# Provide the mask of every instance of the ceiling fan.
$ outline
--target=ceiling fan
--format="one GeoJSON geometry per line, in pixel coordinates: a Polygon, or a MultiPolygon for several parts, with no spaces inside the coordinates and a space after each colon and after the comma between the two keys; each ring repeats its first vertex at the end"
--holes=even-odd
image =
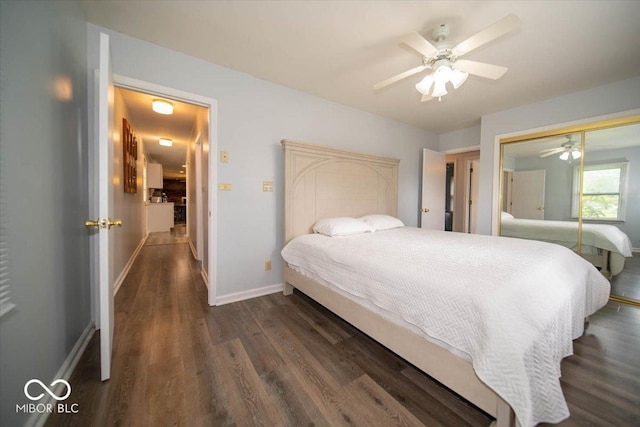
{"type": "Polygon", "coordinates": [[[539,157],[543,158],[559,153],[561,153],[559,157],[562,160],[566,160],[577,159],[581,157],[581,145],[580,141],[573,141],[574,134],[564,135],[564,137],[558,141],[551,141],[554,142],[558,142],[566,139],[565,143],[562,143],[560,147],[542,150],[539,153],[539,157]]]}
{"type": "Polygon", "coordinates": [[[507,71],[506,67],[472,61],[459,58],[475,49],[488,43],[510,32],[519,26],[520,20],[516,15],[510,14],[476,34],[456,45],[453,41],[447,40],[450,32],[448,25],[443,24],[434,29],[432,35],[435,45],[430,42],[416,32],[409,33],[399,41],[422,55],[422,65],[411,69],[374,85],[374,90],[378,90],[403,79],[429,69],[434,70],[416,85],[416,89],[423,95],[421,101],[424,102],[436,98],[440,99],[447,94],[446,83],[450,81],[455,89],[459,88],[465,81],[470,74],[495,80],[501,77],[507,71]]]}

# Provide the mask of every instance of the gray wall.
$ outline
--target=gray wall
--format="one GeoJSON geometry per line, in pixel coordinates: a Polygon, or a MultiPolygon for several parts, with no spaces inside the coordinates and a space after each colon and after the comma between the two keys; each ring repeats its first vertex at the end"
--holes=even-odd
{"type": "Polygon", "coordinates": [[[446,133],[439,135],[439,151],[445,152],[446,151],[458,150],[473,146],[480,146],[481,129],[480,124],[446,133]]]}
{"type": "MultiPolygon", "coordinates": [[[[399,158],[401,162],[399,174],[399,217],[409,225],[417,225],[420,177],[421,148],[438,149],[438,136],[433,133],[299,92],[137,39],[89,24],[89,46],[95,46],[100,30],[110,34],[114,73],[127,76],[216,99],[218,103],[218,150],[229,151],[230,163],[222,165],[215,163],[218,181],[233,184],[233,192],[218,192],[218,248],[217,261],[218,296],[283,282],[279,254],[282,245],[283,199],[283,167],[280,140],[286,138],[351,150],[399,158]],[[274,193],[262,193],[263,180],[274,180],[274,193]],[[264,272],[264,262],[267,258],[272,260],[273,270],[264,272]]],[[[90,49],[89,68],[95,68],[96,54],[90,49]]]]}
{"type": "Polygon", "coordinates": [[[24,423],[26,415],[16,414],[15,404],[27,403],[22,390],[27,380],[37,378],[49,384],[83,331],[90,324],[90,294],[88,264],[88,234],[83,222],[88,218],[88,205],[86,79],[86,26],[79,5],[65,2],[17,2],[1,1],[0,6],[0,135],[8,201],[2,212],[8,223],[9,264],[12,298],[17,306],[0,320],[0,425],[17,426],[24,423]]]}

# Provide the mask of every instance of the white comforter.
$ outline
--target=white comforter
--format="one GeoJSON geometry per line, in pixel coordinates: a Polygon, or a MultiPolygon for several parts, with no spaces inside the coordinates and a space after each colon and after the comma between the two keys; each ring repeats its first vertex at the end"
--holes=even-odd
{"type": "Polygon", "coordinates": [[[283,249],[282,256],[289,265],[310,272],[345,292],[370,301],[396,318],[415,326],[435,342],[441,341],[469,356],[478,377],[513,407],[519,425],[532,426],[540,422],[558,422],[570,416],[559,383],[561,358],[572,354],[572,340],[582,335],[584,318],[606,304],[610,288],[608,281],[589,263],[564,247],[536,241],[405,228],[334,238],[316,234],[296,237],[283,249]]]}
{"type": "MultiPolygon", "coordinates": [[[[504,236],[530,239],[573,243],[577,245],[578,233],[578,222],[507,218],[501,221],[501,234],[504,236]]],[[[604,249],[628,257],[632,257],[632,246],[629,237],[614,225],[583,223],[582,230],[582,244],[604,249]]]]}

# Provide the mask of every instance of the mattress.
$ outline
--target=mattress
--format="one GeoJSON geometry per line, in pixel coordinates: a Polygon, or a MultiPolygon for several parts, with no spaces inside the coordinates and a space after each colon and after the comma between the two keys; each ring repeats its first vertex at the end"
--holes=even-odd
{"type": "Polygon", "coordinates": [[[572,340],[583,334],[584,318],[606,304],[610,288],[609,283],[591,264],[564,247],[535,241],[445,232],[404,227],[398,229],[334,238],[316,234],[296,237],[283,249],[282,256],[290,267],[310,276],[318,282],[335,288],[370,307],[428,339],[469,360],[479,378],[510,404],[520,425],[532,426],[540,422],[558,422],[570,416],[559,383],[561,358],[572,354],[572,340]]]}

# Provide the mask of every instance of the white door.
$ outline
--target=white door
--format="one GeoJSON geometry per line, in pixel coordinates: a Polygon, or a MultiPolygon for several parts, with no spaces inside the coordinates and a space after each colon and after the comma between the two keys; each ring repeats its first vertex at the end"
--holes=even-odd
{"type": "Polygon", "coordinates": [[[114,90],[110,60],[109,37],[101,32],[100,36],[98,81],[96,97],[98,162],[98,199],[99,225],[98,229],[99,237],[98,259],[99,271],[99,301],[101,364],[101,377],[103,381],[110,378],[114,323],[113,261],[113,247],[109,234],[109,230],[113,225],[117,225],[118,221],[113,219],[113,194],[111,189],[113,172],[113,143],[112,139],[114,120],[114,90]]]}
{"type": "Polygon", "coordinates": [[[468,233],[477,234],[478,212],[479,184],[480,159],[475,159],[470,162],[469,177],[470,175],[470,194],[468,206],[469,214],[469,220],[468,233]]]}
{"type": "Polygon", "coordinates": [[[446,154],[426,149],[423,149],[423,157],[421,211],[421,228],[444,230],[445,212],[446,163],[446,154]]]}
{"type": "Polygon", "coordinates": [[[512,194],[511,198],[512,208],[511,214],[516,218],[525,219],[544,219],[545,181],[545,170],[534,170],[530,171],[513,171],[512,194]]]}

